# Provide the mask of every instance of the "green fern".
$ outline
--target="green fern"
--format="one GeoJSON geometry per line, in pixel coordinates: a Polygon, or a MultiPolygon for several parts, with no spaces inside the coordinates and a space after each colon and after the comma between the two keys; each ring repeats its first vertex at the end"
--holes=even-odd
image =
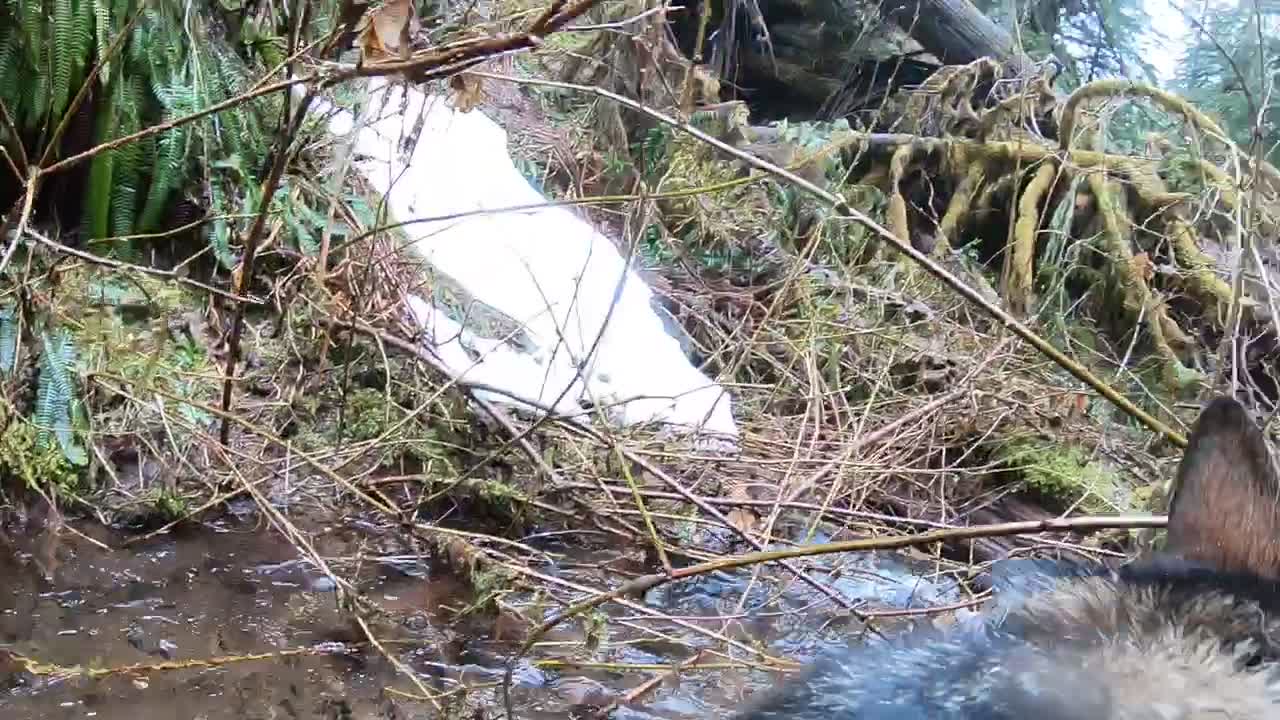
{"type": "Polygon", "coordinates": [[[56,333],[42,332],[42,350],[34,420],[38,428],[36,442],[39,449],[47,449],[51,441],[56,440],[67,460],[78,466],[87,463],[87,455],[84,448],[78,443],[72,425],[72,416],[80,409],[71,374],[77,355],[73,339],[65,329],[59,329],[56,333]]]}
{"type": "Polygon", "coordinates": [[[181,127],[169,131],[160,138],[152,168],[151,184],[138,225],[143,232],[151,232],[158,228],[172,191],[180,184],[185,168],[188,133],[187,128],[181,127]]]}
{"type": "Polygon", "coordinates": [[[40,364],[40,376],[37,388],[37,397],[33,415],[33,419],[39,429],[37,440],[38,447],[43,448],[47,447],[55,429],[64,415],[67,401],[71,394],[70,381],[65,367],[62,363],[63,356],[60,338],[56,339],[46,331],[42,333],[42,350],[40,364]]]}
{"type": "Polygon", "coordinates": [[[15,309],[11,304],[0,306],[0,375],[11,374],[15,366],[18,340],[18,324],[15,309]]]}
{"type": "Polygon", "coordinates": [[[51,0],[53,5],[52,37],[47,49],[51,71],[51,113],[56,118],[60,118],[67,106],[72,92],[73,69],[75,62],[74,55],[77,44],[74,39],[77,32],[75,25],[75,8],[73,0],[51,0]]]}
{"type": "Polygon", "coordinates": [[[45,9],[43,0],[21,0],[21,9],[18,14],[21,19],[21,24],[27,47],[28,59],[31,66],[38,67],[42,66],[44,58],[44,35],[46,23],[45,9]]]}
{"type": "Polygon", "coordinates": [[[281,193],[276,196],[284,204],[282,216],[284,220],[291,230],[293,234],[299,250],[305,255],[316,255],[319,250],[319,239],[326,221],[324,216],[310,207],[304,202],[287,194],[281,193]]]}
{"type": "Polygon", "coordinates": [[[141,68],[146,65],[149,57],[147,40],[149,36],[149,28],[145,22],[141,22],[135,25],[130,38],[125,49],[125,56],[133,68],[141,68]]]}
{"type": "MultiPolygon", "coordinates": [[[[216,71],[216,60],[210,47],[206,46],[197,48],[190,58],[192,73],[196,81],[192,84],[195,92],[193,107],[200,109],[215,105],[227,99],[228,95],[216,71]]],[[[205,139],[214,155],[224,157],[235,154],[235,150],[241,142],[245,129],[242,124],[237,109],[232,109],[206,118],[201,122],[206,131],[205,139]]]]}
{"type": "Polygon", "coordinates": [[[188,131],[182,127],[171,131],[159,140],[152,171],[151,183],[139,224],[140,229],[145,232],[153,231],[159,227],[161,218],[171,193],[178,185],[183,173],[188,131]]]}
{"type": "MultiPolygon", "coordinates": [[[[249,167],[257,167],[264,159],[267,153],[266,136],[258,122],[258,111],[267,110],[267,104],[261,101],[255,100],[226,112],[230,122],[241,131],[239,135],[233,138],[235,145],[231,149],[233,153],[241,155],[249,167]]],[[[213,64],[222,88],[221,97],[228,98],[238,95],[248,89],[246,78],[251,77],[251,69],[238,57],[228,49],[214,47],[210,54],[213,58],[213,64]]]]}
{"type": "Polygon", "coordinates": [[[22,53],[21,34],[16,26],[0,26],[0,98],[15,116],[21,117],[23,100],[22,86],[20,80],[25,63],[22,53]]]}
{"type": "Polygon", "coordinates": [[[230,268],[235,264],[235,258],[231,251],[230,243],[231,229],[226,217],[232,211],[221,188],[215,183],[210,186],[211,210],[215,218],[210,227],[209,241],[214,255],[218,262],[225,268],[230,268]]]}
{"type": "Polygon", "coordinates": [[[103,65],[98,80],[101,86],[106,87],[112,75],[112,63],[106,56],[106,52],[118,31],[112,21],[112,9],[110,0],[81,0],[88,7],[93,19],[93,29],[96,40],[95,47],[95,61],[103,65]]]}
{"type": "Polygon", "coordinates": [[[28,127],[40,127],[45,121],[49,107],[50,77],[48,73],[43,71],[37,71],[32,84],[31,95],[27,98],[26,109],[26,123],[28,127]]]}
{"type": "Polygon", "coordinates": [[[75,0],[75,15],[71,40],[73,44],[72,53],[72,71],[71,94],[68,101],[74,97],[87,77],[94,55],[96,32],[96,23],[94,13],[93,0],[75,0]]]}
{"type": "MultiPolygon", "coordinates": [[[[236,38],[223,38],[225,27],[177,0],[0,0],[0,99],[14,115],[23,138],[48,137],[50,127],[61,120],[94,63],[103,63],[95,89],[94,143],[102,142],[210,107],[246,91],[250,79],[260,75],[261,59],[274,65],[283,57],[284,41],[270,30],[278,23],[270,14],[250,20],[236,38]],[[108,58],[106,52],[139,8],[143,14],[118,53],[108,58]]],[[[193,180],[192,170],[204,170],[203,183],[216,212],[238,212],[251,202],[244,195],[247,173],[256,173],[267,156],[272,127],[265,118],[277,118],[285,99],[275,94],[230,108],[196,122],[95,157],[89,165],[83,221],[85,233],[98,237],[156,231],[163,225],[174,197],[193,180]],[[220,161],[233,161],[241,172],[217,167],[220,161]]],[[[288,204],[302,200],[279,201],[298,246],[309,249],[315,245],[315,222],[303,208],[289,209],[288,204]]],[[[207,238],[220,262],[230,263],[232,227],[226,222],[211,225],[207,238]]],[[[337,0],[325,0],[315,14],[322,19],[335,8],[337,0]]],[[[43,148],[28,148],[29,153],[39,154],[43,148]]],[[[323,28],[321,19],[309,31],[323,28]]]]}
{"type": "MultiPolygon", "coordinates": [[[[130,234],[133,230],[138,211],[138,201],[147,152],[154,149],[154,145],[149,143],[132,143],[119,148],[115,153],[112,184],[114,188],[111,197],[111,231],[113,235],[122,236],[130,234]]],[[[120,134],[127,135],[141,129],[142,121],[139,110],[142,105],[144,92],[139,78],[135,77],[128,82],[118,83],[116,105],[120,113],[118,123],[120,134]]]]}
{"type": "MultiPolygon", "coordinates": [[[[109,231],[110,205],[112,194],[113,173],[117,152],[109,151],[98,154],[91,161],[87,186],[84,212],[86,231],[91,238],[98,239],[107,237],[109,231]]],[[[99,110],[95,133],[100,139],[112,131],[114,124],[114,98],[109,96],[99,110]]]]}
{"type": "MultiPolygon", "coordinates": [[[[185,174],[190,126],[182,126],[165,132],[158,140],[151,175],[151,184],[138,225],[142,231],[149,232],[158,228],[172,191],[180,185],[185,174]]],[[[195,91],[188,85],[175,85],[161,87],[156,94],[166,108],[165,119],[180,117],[193,111],[196,101],[195,91]]]]}

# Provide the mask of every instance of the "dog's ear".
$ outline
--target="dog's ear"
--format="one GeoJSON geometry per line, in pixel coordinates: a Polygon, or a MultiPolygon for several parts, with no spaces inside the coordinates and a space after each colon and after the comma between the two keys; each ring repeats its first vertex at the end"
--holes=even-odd
{"type": "Polygon", "coordinates": [[[1179,466],[1170,502],[1167,552],[1224,571],[1247,572],[1266,577],[1280,577],[1280,490],[1264,436],[1237,401],[1223,397],[1214,400],[1203,409],[1196,423],[1179,466]]]}

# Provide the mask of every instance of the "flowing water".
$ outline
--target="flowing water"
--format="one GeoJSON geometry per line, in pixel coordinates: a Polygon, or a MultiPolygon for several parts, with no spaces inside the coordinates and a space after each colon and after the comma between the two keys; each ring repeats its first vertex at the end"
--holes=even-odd
{"type": "MultiPolygon", "coordinates": [[[[364,644],[366,634],[338,606],[334,583],[249,509],[225,519],[127,545],[135,536],[88,524],[52,531],[38,523],[12,524],[0,545],[0,716],[8,720],[86,718],[105,720],[166,720],[276,718],[494,718],[502,716],[501,697],[495,689],[526,624],[457,613],[472,597],[456,579],[376,533],[314,523],[306,535],[336,574],[357,585],[385,612],[370,623],[386,654],[364,644]],[[421,691],[386,656],[416,676],[448,714],[417,698],[421,691]],[[459,683],[473,689],[469,702],[459,705],[459,683]],[[14,655],[44,664],[31,673],[14,655]]],[[[770,674],[738,667],[672,673],[653,667],[692,660],[702,649],[726,647],[699,627],[791,659],[804,660],[823,648],[851,641],[857,623],[835,619],[827,598],[801,582],[765,584],[746,570],[664,585],[633,601],[642,607],[607,604],[608,620],[564,623],[515,666],[512,698],[519,718],[600,717],[599,708],[613,708],[611,718],[724,718],[749,693],[774,681],[770,674]],[[643,612],[646,607],[670,617],[659,622],[643,612]],[[751,610],[765,599],[774,601],[766,612],[751,610]],[[548,661],[579,661],[578,667],[548,661]]],[[[822,575],[824,585],[879,609],[944,605],[960,599],[954,583],[896,555],[845,557],[840,572],[822,575]]],[[[598,590],[648,570],[623,561],[627,554],[613,548],[574,549],[551,537],[538,548],[556,561],[530,565],[553,580],[598,590]]],[[[536,625],[560,607],[532,591],[508,594],[503,601],[536,625]]]]}

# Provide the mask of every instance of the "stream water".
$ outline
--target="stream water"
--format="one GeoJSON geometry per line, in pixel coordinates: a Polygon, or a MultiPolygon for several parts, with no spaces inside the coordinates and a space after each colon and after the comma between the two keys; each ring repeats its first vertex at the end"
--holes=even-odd
{"type": "MultiPolygon", "coordinates": [[[[7,720],[85,718],[104,720],[501,717],[500,697],[494,688],[521,636],[510,623],[457,613],[472,597],[457,580],[410,555],[392,553],[362,532],[322,525],[307,530],[316,550],[340,576],[358,585],[385,612],[371,628],[386,654],[368,647],[363,631],[339,607],[333,581],[301,558],[292,545],[249,513],[127,545],[132,536],[91,524],[52,531],[35,523],[11,525],[0,550],[0,716],[7,720]],[[63,668],[116,670],[102,675],[28,670],[14,655],[63,668]],[[417,697],[422,687],[438,695],[443,711],[417,697]],[[473,689],[469,701],[460,705],[459,683],[473,689]]],[[[703,648],[724,648],[724,643],[692,629],[700,627],[799,661],[831,645],[853,641],[851,621],[831,622],[830,600],[803,583],[765,584],[746,571],[666,585],[632,601],[644,607],[611,604],[584,651],[585,623],[565,623],[516,666],[513,696],[518,718],[599,717],[599,708],[614,706],[612,718],[725,718],[749,694],[776,680],[768,673],[738,667],[680,672],[678,681],[657,666],[689,661],[703,648]],[[660,622],[641,612],[645,607],[671,617],[660,622]],[[595,663],[589,667],[548,664],[553,660],[595,663]],[[773,600],[767,612],[750,610],[765,598],[773,600]]],[[[960,599],[955,583],[897,555],[845,557],[838,577],[822,575],[824,585],[879,609],[944,605],[960,599]]],[[[594,589],[617,585],[618,552],[547,545],[557,562],[534,568],[548,577],[594,589]]],[[[530,591],[509,594],[503,600],[537,623],[559,607],[530,591]]]]}

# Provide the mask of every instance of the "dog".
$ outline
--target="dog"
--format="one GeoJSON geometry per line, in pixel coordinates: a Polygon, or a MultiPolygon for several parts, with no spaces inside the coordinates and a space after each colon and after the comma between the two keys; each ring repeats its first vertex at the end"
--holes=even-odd
{"type": "Polygon", "coordinates": [[[1167,537],[1163,550],[1117,568],[1056,561],[1036,561],[1040,575],[1027,579],[1036,588],[973,630],[909,634],[882,647],[862,647],[825,655],[736,716],[738,720],[902,720],[926,718],[953,720],[1200,720],[1257,720],[1280,716],[1280,484],[1264,436],[1237,401],[1220,396],[1202,409],[1181,459],[1170,498],[1167,537]]]}

